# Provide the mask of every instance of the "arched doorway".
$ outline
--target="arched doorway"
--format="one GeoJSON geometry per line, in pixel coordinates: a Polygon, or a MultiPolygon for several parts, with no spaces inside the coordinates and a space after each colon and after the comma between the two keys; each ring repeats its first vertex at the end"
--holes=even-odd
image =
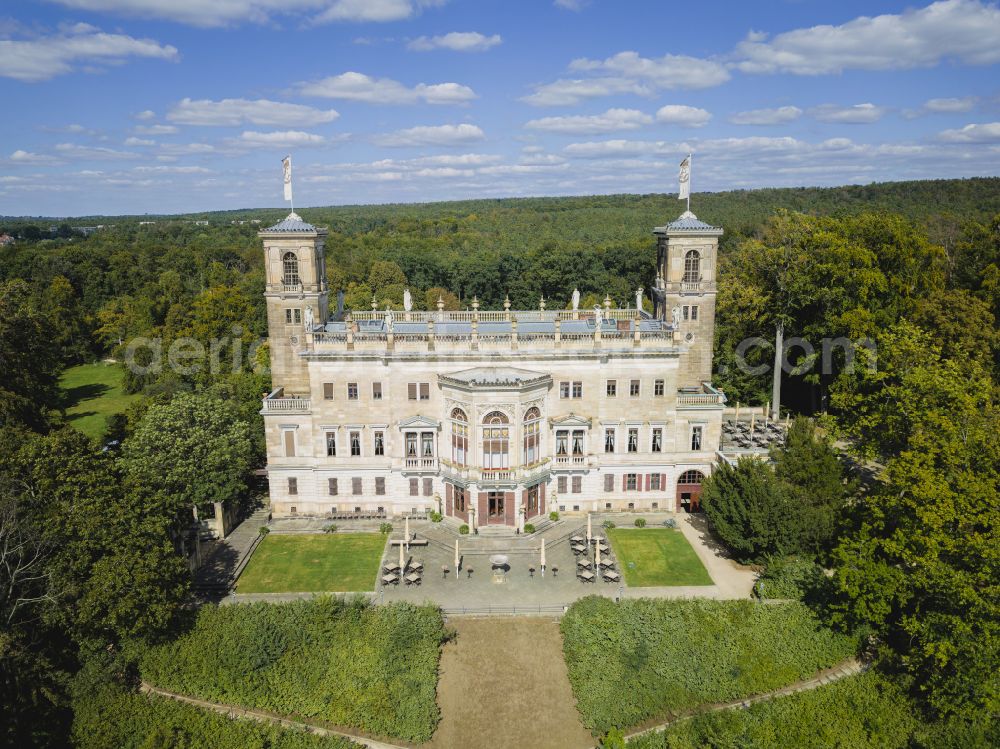
{"type": "Polygon", "coordinates": [[[700,497],[704,476],[699,470],[686,470],[678,479],[676,491],[676,507],[677,511],[697,512],[701,510],[700,503],[700,497]]]}

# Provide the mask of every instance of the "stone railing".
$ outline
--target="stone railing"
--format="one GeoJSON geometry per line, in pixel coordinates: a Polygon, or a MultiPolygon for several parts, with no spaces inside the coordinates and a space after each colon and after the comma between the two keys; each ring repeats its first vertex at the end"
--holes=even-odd
{"type": "MultiPolygon", "coordinates": [[[[520,322],[552,322],[556,320],[564,321],[578,319],[582,320],[594,318],[593,309],[581,309],[576,311],[570,310],[519,310],[515,311],[495,310],[425,311],[414,310],[409,312],[393,310],[394,319],[398,322],[471,322],[475,319],[479,322],[506,322],[515,318],[520,322]]],[[[636,310],[631,308],[602,308],[603,318],[611,320],[634,320],[637,315],[636,310]]],[[[387,313],[383,310],[358,310],[350,313],[355,321],[383,321],[387,313]]],[[[638,314],[641,319],[653,319],[649,313],[642,311],[638,314]]]]}
{"type": "Polygon", "coordinates": [[[268,397],[263,400],[263,412],[268,413],[286,413],[290,414],[299,413],[309,413],[311,410],[311,398],[281,397],[274,398],[268,397]]]}
{"type": "Polygon", "coordinates": [[[720,405],[726,402],[725,395],[720,391],[712,387],[708,382],[702,384],[703,392],[686,392],[682,390],[678,391],[677,398],[677,403],[678,407],[687,406],[705,406],[720,405]]]}

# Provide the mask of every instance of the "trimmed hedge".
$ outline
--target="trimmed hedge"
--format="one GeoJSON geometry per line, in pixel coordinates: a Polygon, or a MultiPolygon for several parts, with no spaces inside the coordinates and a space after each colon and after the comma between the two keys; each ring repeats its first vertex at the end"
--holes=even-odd
{"type": "Polygon", "coordinates": [[[323,737],[301,731],[248,720],[232,720],[220,714],[165,698],[141,695],[106,682],[88,689],[86,695],[78,695],[74,702],[73,745],[82,749],[225,749],[358,749],[358,745],[338,737],[323,737]]]}
{"type": "Polygon", "coordinates": [[[821,567],[811,560],[797,557],[784,557],[769,560],[765,570],[756,582],[754,588],[754,593],[758,598],[765,599],[823,600],[831,597],[833,586],[831,580],[825,576],[821,567]]]}
{"type": "Polygon", "coordinates": [[[811,675],[856,653],[856,640],[823,627],[807,607],[799,603],[765,605],[748,601],[626,599],[619,603],[597,596],[590,596],[574,602],[560,623],[570,680],[584,725],[600,735],[615,727],[625,729],[645,721],[713,702],[723,702],[775,689],[811,675]]]}
{"type": "Polygon", "coordinates": [[[440,649],[446,635],[438,608],[401,603],[375,607],[360,599],[345,601],[326,596],[283,604],[257,603],[201,608],[191,631],[172,642],[149,650],[141,657],[140,670],[145,681],[165,689],[210,700],[287,715],[315,718],[378,735],[420,742],[430,739],[439,718],[435,697],[440,649]]]}
{"type": "Polygon", "coordinates": [[[873,671],[809,691],[756,704],[745,710],[728,710],[698,716],[678,723],[661,732],[640,737],[629,742],[630,749],[701,749],[705,747],[752,747],[756,749],[828,749],[832,747],[849,747],[853,749],[902,749],[926,744],[916,739],[925,730],[901,690],[873,671]]]}

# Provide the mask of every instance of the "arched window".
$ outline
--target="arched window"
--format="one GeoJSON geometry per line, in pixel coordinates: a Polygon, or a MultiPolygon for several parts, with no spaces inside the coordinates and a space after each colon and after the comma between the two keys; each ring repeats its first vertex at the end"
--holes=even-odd
{"type": "Polygon", "coordinates": [[[284,255],[282,260],[283,264],[283,283],[287,286],[296,286],[300,285],[299,266],[297,257],[293,252],[289,252],[284,255]]]}
{"type": "Polygon", "coordinates": [[[691,250],[686,253],[685,258],[684,282],[698,282],[701,280],[700,265],[700,253],[695,250],[691,250]]]}
{"type": "Polygon", "coordinates": [[[488,414],[483,421],[483,453],[482,468],[487,469],[509,469],[509,420],[503,413],[495,411],[488,414]]]}
{"type": "Polygon", "coordinates": [[[677,483],[681,485],[699,485],[703,482],[704,478],[703,474],[699,471],[695,470],[687,470],[679,478],[677,483]]]}
{"type": "Polygon", "coordinates": [[[536,462],[539,458],[540,421],[541,415],[538,408],[532,407],[525,413],[523,425],[523,448],[524,456],[523,461],[525,465],[530,465],[536,462]]]}
{"type": "Polygon", "coordinates": [[[452,462],[459,466],[463,466],[467,465],[468,455],[468,420],[466,414],[460,408],[455,408],[451,413],[452,447],[452,462]]]}

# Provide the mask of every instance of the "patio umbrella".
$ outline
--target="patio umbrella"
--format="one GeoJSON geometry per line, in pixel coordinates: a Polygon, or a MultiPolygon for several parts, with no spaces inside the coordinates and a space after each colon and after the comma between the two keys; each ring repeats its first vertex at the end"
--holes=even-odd
{"type": "Polygon", "coordinates": [[[399,548],[399,554],[400,576],[405,572],[404,543],[400,543],[399,548]]]}
{"type": "Polygon", "coordinates": [[[540,559],[540,563],[541,575],[544,576],[545,566],[546,568],[545,545],[545,540],[543,537],[541,540],[540,559]]]}
{"type": "Polygon", "coordinates": [[[588,512],[587,517],[587,530],[586,534],[588,545],[591,541],[592,537],[592,525],[591,514],[592,513],[588,512]]]}
{"type": "Polygon", "coordinates": [[[750,432],[752,437],[755,427],[755,412],[751,411],[751,415],[750,432]]]}
{"type": "Polygon", "coordinates": [[[739,420],[740,403],[737,400],[735,411],[735,421],[738,422],[739,420]]]}
{"type": "Polygon", "coordinates": [[[410,539],[409,524],[409,520],[408,516],[405,516],[404,521],[404,537],[407,549],[409,544],[410,539]]]}
{"type": "Polygon", "coordinates": [[[595,572],[599,571],[601,560],[600,543],[598,542],[595,546],[595,572]]]}
{"type": "Polygon", "coordinates": [[[455,543],[454,564],[455,576],[456,581],[458,576],[460,561],[459,542],[456,538],[455,543]]]}

